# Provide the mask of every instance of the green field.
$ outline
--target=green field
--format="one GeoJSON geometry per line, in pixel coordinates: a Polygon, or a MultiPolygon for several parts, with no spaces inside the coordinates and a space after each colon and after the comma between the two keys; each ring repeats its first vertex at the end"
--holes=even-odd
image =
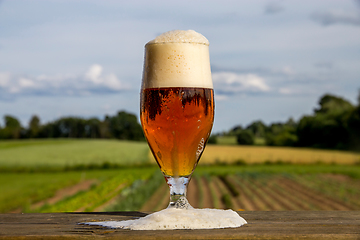
{"type": "MultiPolygon", "coordinates": [[[[126,168],[98,170],[68,171],[49,173],[2,173],[0,177],[0,187],[2,194],[0,198],[0,212],[63,212],[86,211],[124,211],[128,210],[137,211],[147,204],[154,192],[165,182],[159,170],[155,167],[131,168],[126,168]],[[88,180],[95,180],[90,187],[69,196],[64,197],[53,203],[46,202],[56,195],[62,189],[87,181],[88,180]]],[[[354,201],[360,210],[359,194],[360,174],[360,167],[347,165],[300,165],[274,164],[272,165],[254,165],[236,166],[232,165],[222,166],[200,166],[195,170],[194,179],[204,178],[207,185],[214,189],[215,179],[225,176],[232,178],[237,175],[240,183],[266,185],[274,179],[283,178],[295,180],[310,189],[337,198],[354,201]],[[328,174],[335,176],[346,176],[350,178],[346,182],[338,181],[331,185],[322,179],[328,174]]],[[[197,201],[201,202],[205,198],[212,198],[214,203],[213,207],[222,207],[221,202],[226,200],[227,195],[229,195],[228,189],[223,187],[220,193],[215,192],[210,196],[206,196],[199,191],[201,195],[197,201]]],[[[167,202],[168,190],[166,186],[158,199],[152,201],[159,202],[167,202]]],[[[149,211],[158,210],[167,206],[157,205],[158,209],[145,209],[149,211]]],[[[198,188],[205,187],[199,183],[198,188]]],[[[269,197],[265,193],[263,197],[269,197]]],[[[226,206],[231,206],[228,202],[226,206]]]]}
{"type": "MultiPolygon", "coordinates": [[[[40,140],[6,141],[0,142],[0,206],[0,212],[45,212],[90,211],[151,210],[164,207],[168,200],[165,195],[168,191],[165,182],[154,160],[149,157],[149,148],[145,142],[137,142],[110,140],[61,140],[40,140]]],[[[235,202],[247,201],[250,210],[282,209],[287,203],[276,203],[276,192],[287,187],[277,188],[276,186],[286,180],[298,187],[310,189],[315,195],[320,194],[324,197],[334,195],[333,201],[343,201],[340,208],[352,204],[350,209],[357,209],[360,192],[359,183],[360,175],[359,154],[356,153],[324,150],[285,148],[274,148],[259,146],[242,146],[208,145],[204,154],[195,172],[193,182],[197,182],[196,201],[203,207],[207,198],[213,199],[213,204],[209,207],[221,207],[232,206],[239,209],[244,208],[235,202]],[[268,208],[262,208],[260,194],[274,203],[268,208]],[[208,186],[211,191],[208,195],[202,194],[201,186],[208,186]],[[273,193],[261,188],[269,183],[269,189],[273,189],[273,193]],[[241,198],[234,195],[234,191],[243,191],[241,198]],[[254,160],[256,156],[263,156],[262,160],[254,160]],[[251,191],[255,191],[256,195],[252,195],[251,191]],[[255,209],[252,204],[258,204],[255,209]],[[199,184],[200,180],[206,185],[199,184]],[[273,161],[269,158],[271,154],[273,161]]],[[[302,210],[295,207],[283,209],[302,210]]],[[[298,196],[305,199],[307,194],[298,196]]],[[[327,206],[331,209],[332,205],[331,201],[327,206]]]]}
{"type": "Polygon", "coordinates": [[[90,211],[94,209],[119,193],[122,188],[115,192],[113,192],[120,184],[124,188],[131,186],[137,180],[147,180],[157,170],[153,167],[145,168],[128,168],[112,170],[97,170],[75,171],[69,171],[49,173],[38,172],[32,173],[1,173],[0,178],[0,188],[2,193],[0,196],[0,212],[9,212],[13,211],[18,212],[44,212],[75,211],[85,206],[84,211],[90,211]],[[91,186],[85,191],[77,192],[76,196],[68,197],[52,205],[44,204],[38,207],[31,207],[36,203],[54,196],[58,190],[83,182],[89,180],[95,180],[91,186]]]}
{"type": "MultiPolygon", "coordinates": [[[[113,140],[73,140],[62,139],[58,140],[33,140],[11,141],[0,141],[0,170],[10,169],[10,170],[23,168],[36,170],[41,168],[45,171],[52,169],[63,168],[73,169],[80,168],[96,168],[102,167],[156,164],[145,142],[123,141],[113,140]]],[[[325,163],[348,164],[355,164],[360,162],[360,154],[352,152],[300,148],[282,147],[251,146],[229,145],[213,145],[209,144],[205,149],[204,153],[199,164],[208,164],[225,163],[232,164],[240,161],[247,164],[271,162],[302,163],[310,164],[320,162],[325,163]]]]}
{"type": "MultiPolygon", "coordinates": [[[[217,144],[222,145],[235,145],[239,144],[237,142],[236,136],[217,136],[217,144]]],[[[254,145],[261,146],[265,145],[265,139],[263,138],[255,138],[255,142],[254,145]]]]}
{"type": "Polygon", "coordinates": [[[45,169],[70,167],[85,165],[101,165],[105,164],[116,165],[141,165],[149,162],[148,155],[149,148],[145,142],[118,141],[116,140],[69,140],[62,139],[58,140],[34,140],[12,141],[0,141],[0,168],[41,168],[45,169]]]}

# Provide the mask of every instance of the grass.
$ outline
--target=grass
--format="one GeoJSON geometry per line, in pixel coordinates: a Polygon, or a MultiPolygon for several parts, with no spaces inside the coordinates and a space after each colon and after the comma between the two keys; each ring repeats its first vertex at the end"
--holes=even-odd
{"type": "Polygon", "coordinates": [[[90,211],[97,207],[116,195],[114,189],[123,183],[127,186],[131,185],[135,180],[142,179],[144,180],[150,177],[156,169],[155,167],[149,167],[145,168],[128,168],[112,170],[69,171],[49,173],[0,173],[0,212],[2,213],[16,210],[24,212],[51,212],[74,211],[82,207],[86,206],[85,211],[90,211]],[[72,196],[52,205],[45,205],[38,209],[31,210],[31,205],[42,200],[52,197],[58,190],[68,186],[73,185],[87,179],[96,179],[98,183],[89,190],[85,192],[80,192],[74,196],[72,196]]]}
{"type": "Polygon", "coordinates": [[[29,209],[32,204],[53,196],[57,190],[77,183],[83,180],[90,179],[98,179],[101,181],[120,172],[116,171],[106,171],[106,175],[103,171],[97,171],[81,172],[76,172],[42,173],[1,173],[0,178],[0,187],[1,191],[0,198],[0,212],[6,212],[18,209],[22,211],[29,209]]]}
{"type": "Polygon", "coordinates": [[[261,146],[265,146],[266,145],[266,141],[265,138],[255,138],[254,143],[254,145],[261,146]]]}
{"type": "MultiPolygon", "coordinates": [[[[72,170],[78,170],[96,168],[113,168],[121,166],[128,166],[150,164],[155,164],[155,161],[150,152],[148,145],[144,142],[121,141],[115,140],[56,139],[58,140],[51,139],[47,140],[31,140],[9,141],[0,141],[0,171],[5,172],[10,169],[10,171],[25,169],[36,171],[43,169],[45,171],[58,168],[72,170]]],[[[321,163],[352,164],[360,162],[360,154],[351,152],[328,150],[282,147],[253,146],[227,145],[213,145],[209,144],[205,149],[203,156],[200,160],[200,164],[214,164],[219,163],[226,164],[241,163],[250,164],[282,162],[287,163],[305,164],[321,162],[321,163]]],[[[221,137],[225,139],[231,137],[221,137]]]]}
{"type": "Polygon", "coordinates": [[[217,136],[217,144],[220,145],[237,145],[237,141],[236,136],[217,136]]]}
{"type": "Polygon", "coordinates": [[[148,154],[149,150],[148,145],[144,142],[138,142],[111,140],[63,140],[65,139],[55,140],[32,140],[10,141],[0,141],[0,168],[19,168],[20,166],[24,168],[60,168],[87,165],[100,165],[106,163],[110,164],[127,165],[143,164],[148,162],[148,154]]]}
{"type": "Polygon", "coordinates": [[[108,211],[138,211],[159,187],[164,181],[164,179],[160,171],[156,171],[149,179],[143,180],[139,180],[135,181],[132,185],[122,191],[118,200],[116,204],[106,209],[108,211]]]}
{"type": "MultiPolygon", "coordinates": [[[[140,169],[134,168],[132,169],[127,169],[119,170],[116,174],[111,176],[104,180],[99,184],[93,187],[89,190],[84,192],[80,192],[75,195],[58,202],[52,205],[46,205],[36,211],[43,212],[52,212],[77,211],[88,212],[92,211],[96,208],[104,204],[118,195],[119,193],[122,194],[130,189],[134,188],[133,186],[146,181],[153,173],[155,169],[153,168],[142,168],[140,169]],[[116,190],[120,185],[124,185],[124,187],[118,190],[116,190]]],[[[107,171],[103,171],[101,177],[108,176],[107,171]]]]}
{"type": "MultiPolygon", "coordinates": [[[[43,140],[0,141],[0,212],[7,212],[16,210],[25,211],[30,211],[30,206],[37,202],[50,198],[60,189],[67,187],[88,179],[96,179],[97,184],[87,191],[78,193],[50,206],[45,205],[35,211],[47,212],[60,211],[75,211],[82,207],[84,211],[91,211],[116,196],[120,194],[119,203],[111,210],[136,210],[151,194],[159,182],[163,181],[161,174],[157,173],[160,179],[149,178],[157,167],[153,158],[149,159],[149,148],[145,142],[137,142],[110,140],[71,140],[66,139],[52,140],[43,140]],[[117,188],[121,183],[125,183],[123,190],[117,188]],[[55,168],[59,170],[51,172],[47,172],[55,168]],[[26,171],[17,171],[22,168],[27,169],[26,171]],[[154,166],[148,166],[150,161],[154,166]],[[43,172],[37,170],[41,168],[43,172]]],[[[360,165],[358,164],[360,157],[359,153],[323,150],[277,147],[208,145],[195,172],[196,176],[203,176],[209,179],[213,176],[226,176],[230,174],[274,173],[291,174],[315,174],[322,173],[343,174],[360,180],[360,165]]],[[[359,191],[355,191],[353,186],[342,186],[338,188],[346,193],[344,199],[352,190],[357,197],[359,191]]],[[[336,189],[337,186],[329,187],[322,188],[330,191],[336,189]]],[[[215,202],[216,206],[221,203],[215,202]]]]}
{"type": "MultiPolygon", "coordinates": [[[[156,166],[151,167],[134,168],[127,168],[111,170],[63,171],[65,172],[43,173],[2,173],[0,176],[0,212],[7,212],[19,209],[24,212],[53,212],[76,211],[80,209],[82,211],[92,211],[97,207],[105,203],[114,197],[119,196],[117,204],[106,209],[110,211],[119,210],[139,210],[142,204],[148,199],[158,186],[164,180],[160,172],[156,166]],[[85,179],[96,179],[97,184],[88,190],[62,200],[52,205],[45,205],[39,209],[30,210],[30,206],[39,201],[49,198],[54,195],[56,191],[67,186],[75,184],[85,179]],[[122,189],[116,190],[121,183],[126,183],[122,189]],[[155,170],[155,175],[151,177],[155,170]]],[[[236,174],[240,176],[258,177],[270,174],[284,174],[288,176],[299,175],[309,176],[319,174],[329,173],[346,175],[357,181],[360,179],[360,166],[319,164],[309,165],[281,164],[271,164],[269,165],[259,164],[241,166],[233,165],[224,165],[198,166],[195,172],[197,178],[202,175],[209,181],[212,176],[228,176],[232,174],[236,174]]],[[[359,193],[358,186],[343,185],[338,191],[342,188],[348,193],[343,196],[348,196],[352,191],[357,197],[359,193]]],[[[318,186],[330,192],[335,190],[329,187],[323,187],[319,181],[318,186]]],[[[214,205],[219,205],[219,201],[215,200],[214,205]]],[[[210,190],[215,194],[213,189],[210,190]]]]}
{"type": "Polygon", "coordinates": [[[57,144],[68,143],[69,141],[73,141],[75,140],[63,139],[27,139],[25,140],[0,140],[0,149],[5,149],[22,147],[38,145],[48,145],[57,144]]]}
{"type": "Polygon", "coordinates": [[[0,212],[6,212],[18,209],[23,210],[29,208],[30,205],[34,203],[53,196],[57,190],[76,183],[86,179],[93,178],[94,174],[89,174],[81,172],[64,172],[60,173],[0,173],[0,187],[1,191],[0,198],[0,212]]]}
{"type": "MultiPolygon", "coordinates": [[[[217,144],[220,145],[238,145],[236,136],[217,136],[217,144]]],[[[263,138],[255,138],[254,143],[254,145],[262,146],[265,145],[265,139],[263,138]]]]}

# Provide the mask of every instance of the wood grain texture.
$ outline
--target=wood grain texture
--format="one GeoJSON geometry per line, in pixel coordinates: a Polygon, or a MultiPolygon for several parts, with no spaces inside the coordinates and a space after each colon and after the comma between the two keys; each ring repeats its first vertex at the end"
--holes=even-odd
{"type": "Polygon", "coordinates": [[[360,239],[360,211],[243,211],[245,212],[237,212],[248,221],[248,224],[238,228],[232,229],[189,230],[136,231],[117,229],[111,229],[94,226],[82,225],[78,223],[91,221],[128,220],[144,216],[148,213],[136,212],[110,212],[88,213],[49,213],[19,214],[15,213],[11,214],[0,214],[0,239],[286,239],[360,239]]]}

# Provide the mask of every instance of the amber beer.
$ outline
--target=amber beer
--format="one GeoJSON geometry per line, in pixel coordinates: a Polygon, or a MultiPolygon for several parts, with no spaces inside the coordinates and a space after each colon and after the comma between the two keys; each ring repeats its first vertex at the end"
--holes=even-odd
{"type": "Polygon", "coordinates": [[[161,170],[165,176],[176,176],[174,177],[190,176],[197,164],[203,151],[210,134],[213,123],[214,113],[214,102],[213,89],[205,88],[170,87],[172,88],[153,88],[143,89],[141,95],[141,121],[145,135],[153,154],[161,170]]]}

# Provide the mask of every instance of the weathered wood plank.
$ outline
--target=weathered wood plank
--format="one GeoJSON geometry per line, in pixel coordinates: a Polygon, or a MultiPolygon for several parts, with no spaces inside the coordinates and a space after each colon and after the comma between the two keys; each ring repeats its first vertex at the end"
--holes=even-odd
{"type": "Polygon", "coordinates": [[[94,226],[80,225],[78,223],[89,221],[122,220],[132,219],[146,215],[146,213],[136,212],[80,213],[10,214],[0,214],[0,239],[121,239],[203,239],[279,239],[283,238],[292,239],[360,239],[360,211],[246,211],[238,213],[248,221],[248,224],[236,229],[190,230],[184,230],[140,231],[136,231],[116,229],[108,229],[94,226]]]}

